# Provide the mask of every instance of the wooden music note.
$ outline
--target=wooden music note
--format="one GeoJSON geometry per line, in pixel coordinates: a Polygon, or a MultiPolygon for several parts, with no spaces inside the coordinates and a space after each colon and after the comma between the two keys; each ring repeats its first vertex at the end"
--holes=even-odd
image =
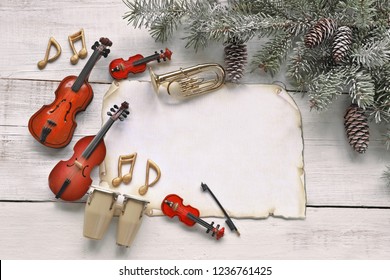
{"type": "Polygon", "coordinates": [[[125,184],[129,183],[132,179],[133,172],[136,159],[137,155],[137,153],[132,153],[134,154],[119,156],[118,163],[118,177],[114,178],[112,181],[112,185],[115,187],[119,186],[121,182],[124,182],[125,184]],[[130,168],[129,173],[126,174],[122,176],[122,165],[127,163],[131,164],[130,168]]]}
{"type": "Polygon", "coordinates": [[[70,59],[71,63],[74,65],[78,62],[79,58],[83,58],[87,57],[88,54],[85,42],[84,30],[82,28],[81,30],[73,34],[68,36],[68,39],[72,50],[74,54],[70,59]],[[74,42],[80,40],[81,38],[82,44],[82,48],[78,53],[76,50],[74,44],[74,42]]]}
{"type": "Polygon", "coordinates": [[[148,159],[147,161],[146,172],[145,184],[144,185],[140,187],[138,191],[140,195],[145,195],[147,192],[149,187],[151,187],[157,183],[161,176],[161,171],[157,164],[152,161],[153,160],[148,159]],[[150,169],[152,169],[156,172],[157,176],[155,180],[149,184],[149,173],[150,169]]]}
{"type": "Polygon", "coordinates": [[[47,47],[44,59],[38,62],[37,66],[41,71],[46,66],[48,62],[52,62],[54,61],[60,56],[61,52],[61,48],[59,44],[54,38],[55,37],[50,37],[47,47]],[[55,48],[56,48],[57,52],[53,57],[49,58],[49,56],[52,44],[55,48]]]}

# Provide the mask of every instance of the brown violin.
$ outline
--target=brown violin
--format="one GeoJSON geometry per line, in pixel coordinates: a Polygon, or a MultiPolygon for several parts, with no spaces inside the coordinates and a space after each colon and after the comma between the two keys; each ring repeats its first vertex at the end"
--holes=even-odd
{"type": "Polygon", "coordinates": [[[124,60],[123,58],[114,59],[109,66],[110,73],[113,78],[118,80],[127,78],[129,73],[133,73],[134,74],[144,72],[146,69],[146,63],[156,60],[160,63],[161,59],[166,62],[166,59],[171,59],[172,52],[167,48],[166,48],[164,53],[161,49],[160,54],[156,51],[153,55],[146,57],[141,56],[143,55],[137,54],[128,58],[128,60],[124,60]]]}
{"type": "Polygon", "coordinates": [[[116,120],[124,120],[127,116],[129,114],[127,102],[123,102],[120,108],[116,105],[107,113],[110,117],[106,123],[102,127],[100,131],[94,136],[87,136],[81,139],[75,144],[73,156],[67,161],[61,161],[54,167],[49,176],[48,180],[50,189],[54,193],[56,198],[60,198],[69,201],[79,200],[88,190],[92,182],[90,175],[93,168],[98,165],[104,160],[106,153],[106,148],[103,139],[110,128],[116,120]]]}
{"type": "Polygon", "coordinates": [[[218,240],[224,235],[224,226],[220,230],[220,225],[214,226],[214,221],[210,224],[203,220],[204,219],[199,218],[200,214],[199,210],[189,205],[184,205],[182,198],[175,194],[171,194],[166,196],[163,201],[161,205],[162,212],[167,216],[171,218],[178,215],[179,220],[186,225],[190,227],[197,223],[203,226],[207,229],[206,233],[209,233],[218,240]]]}
{"type": "Polygon", "coordinates": [[[92,48],[94,51],[78,77],[74,76],[69,76],[63,79],[55,92],[55,99],[50,105],[45,105],[30,118],[28,126],[31,135],[38,141],[47,147],[56,148],[62,148],[69,144],[72,138],[75,129],[77,125],[75,118],[77,113],[84,111],[92,100],[93,96],[93,92],[92,88],[88,82],[89,75],[92,69],[101,56],[107,57],[110,51],[107,47],[111,46],[112,42],[106,38],[100,38],[100,43],[96,41],[92,48]]]}

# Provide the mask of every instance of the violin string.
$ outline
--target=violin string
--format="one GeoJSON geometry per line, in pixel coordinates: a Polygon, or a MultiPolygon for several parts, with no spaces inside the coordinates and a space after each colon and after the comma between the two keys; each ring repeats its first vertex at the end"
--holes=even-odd
{"type": "Polygon", "coordinates": [[[215,228],[210,224],[198,217],[197,217],[191,213],[184,210],[180,208],[179,208],[175,211],[187,217],[193,221],[202,225],[208,229],[210,230],[214,230],[215,228]],[[188,216],[189,215],[191,216],[188,216]]]}
{"type": "MultiPolygon", "coordinates": [[[[95,150],[97,146],[103,138],[112,125],[118,118],[114,120],[110,117],[109,119],[104,125],[98,133],[94,136],[93,140],[89,143],[87,147],[82,153],[80,157],[80,159],[76,157],[75,161],[77,160],[83,168],[81,169],[75,165],[75,163],[74,162],[72,166],[66,166],[73,168],[73,172],[71,172],[70,176],[67,176],[63,184],[68,180],[71,182],[75,175],[79,173],[79,172],[83,172],[84,168],[84,164],[85,162],[93,151],[95,150]],[[99,140],[97,139],[100,138],[99,140]]],[[[61,190],[63,185],[62,185],[56,195],[59,193],[62,195],[65,190],[61,190]]],[[[68,186],[67,184],[66,189],[68,186]]],[[[61,197],[60,195],[59,198],[61,197]]]]}
{"type": "MultiPolygon", "coordinates": [[[[61,117],[63,116],[65,120],[66,113],[71,110],[71,105],[70,106],[69,110],[64,113],[63,112],[63,107],[61,103],[64,101],[62,100],[68,100],[71,93],[75,93],[77,94],[84,82],[86,77],[82,79],[82,83],[78,81],[82,75],[85,75],[92,70],[93,67],[101,56],[97,54],[99,51],[97,47],[87,63],[84,67],[79,75],[76,79],[71,88],[71,90],[68,90],[61,101],[53,106],[55,106],[54,110],[60,110],[56,112],[54,118],[47,119],[43,127],[42,126],[42,130],[44,129],[49,120],[51,120],[56,124],[58,124],[61,117]],[[73,88],[76,83],[80,84],[81,83],[78,87],[78,91],[76,93],[73,88]],[[62,108],[56,108],[57,106],[61,106],[62,108]],[[90,68],[91,69],[86,69],[86,68],[90,68]]],[[[54,109],[51,109],[47,111],[50,111],[54,109]]],[[[68,103],[73,104],[70,102],[66,102],[68,103]]]]}

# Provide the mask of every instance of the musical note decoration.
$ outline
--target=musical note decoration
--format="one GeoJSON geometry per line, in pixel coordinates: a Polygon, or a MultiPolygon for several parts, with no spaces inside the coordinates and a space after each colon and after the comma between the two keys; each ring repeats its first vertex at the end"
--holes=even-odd
{"type": "Polygon", "coordinates": [[[70,59],[70,61],[74,66],[79,60],[79,58],[83,59],[83,58],[87,57],[88,54],[86,46],[85,39],[84,31],[82,28],[81,30],[73,34],[68,36],[69,43],[73,53],[73,55],[70,59]],[[77,52],[74,45],[74,42],[78,41],[81,40],[82,46],[81,50],[77,52]]]}
{"type": "Polygon", "coordinates": [[[46,67],[47,63],[55,61],[60,55],[62,50],[60,45],[59,44],[54,38],[55,37],[50,37],[47,47],[44,59],[38,62],[37,65],[40,70],[44,69],[46,67]],[[49,57],[51,46],[54,46],[56,50],[57,51],[55,55],[50,58],[49,57]]]}
{"type": "Polygon", "coordinates": [[[119,156],[118,161],[118,177],[117,177],[112,180],[112,185],[115,187],[119,186],[122,182],[126,184],[130,183],[132,179],[133,172],[135,163],[137,157],[137,153],[133,153],[133,154],[119,156]],[[122,165],[130,163],[130,168],[128,173],[122,176],[122,165]]]}
{"type": "Polygon", "coordinates": [[[161,176],[161,171],[159,167],[158,167],[156,163],[149,159],[147,160],[146,171],[145,183],[144,185],[140,187],[138,191],[140,195],[144,195],[147,193],[148,189],[148,188],[153,186],[157,183],[161,176]],[[157,176],[153,182],[149,183],[149,179],[150,169],[152,169],[156,172],[157,176]]]}
{"type": "Polygon", "coordinates": [[[167,216],[171,218],[178,215],[179,220],[187,226],[191,227],[197,223],[201,225],[207,229],[206,234],[211,232],[211,236],[215,237],[217,240],[224,236],[224,227],[220,228],[219,224],[214,228],[214,222],[208,223],[204,220],[200,218],[200,214],[199,210],[195,208],[190,205],[183,205],[183,199],[179,196],[175,194],[171,194],[166,196],[162,202],[161,207],[162,212],[167,216]]]}

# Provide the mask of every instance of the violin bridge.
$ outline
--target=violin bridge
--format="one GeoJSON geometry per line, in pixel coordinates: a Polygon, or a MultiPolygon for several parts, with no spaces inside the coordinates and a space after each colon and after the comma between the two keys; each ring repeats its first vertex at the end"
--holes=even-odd
{"type": "Polygon", "coordinates": [[[75,160],[74,165],[80,169],[81,171],[83,168],[83,167],[82,163],[78,162],[80,161],[75,160]]]}

